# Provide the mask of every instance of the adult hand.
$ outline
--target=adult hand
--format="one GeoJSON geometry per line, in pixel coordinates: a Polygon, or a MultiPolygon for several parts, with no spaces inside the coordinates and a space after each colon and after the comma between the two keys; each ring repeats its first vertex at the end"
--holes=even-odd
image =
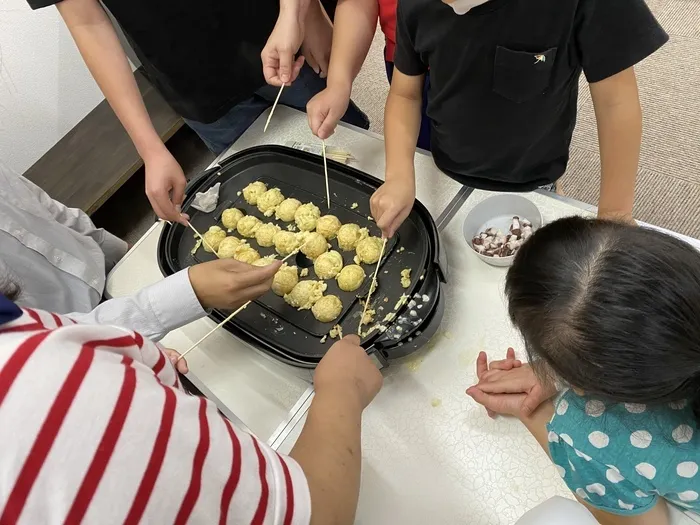
{"type": "Polygon", "coordinates": [[[181,167],[167,149],[163,148],[161,152],[145,159],[145,181],[146,194],[156,214],[162,219],[185,224],[189,217],[179,211],[184,199],[185,189],[187,181],[181,167]]]}
{"type": "Polygon", "coordinates": [[[323,395],[327,392],[336,392],[345,398],[355,395],[361,409],[366,408],[375,397],[381,388],[383,382],[383,378],[379,370],[360,345],[360,338],[356,335],[349,335],[334,344],[329,350],[317,366],[314,378],[314,386],[318,395],[323,395]]]}
{"type": "Polygon", "coordinates": [[[349,105],[351,90],[349,86],[329,86],[313,97],[307,105],[307,116],[310,128],[313,134],[323,140],[327,139],[333,134],[338,123],[345,113],[349,105]]]}
{"type": "Polygon", "coordinates": [[[261,54],[263,73],[267,83],[276,86],[291,83],[296,79],[304,62],[304,57],[294,58],[304,39],[304,23],[297,12],[281,9],[275,26],[261,54]]]}
{"type": "Polygon", "coordinates": [[[306,20],[305,36],[301,46],[301,51],[309,66],[322,78],[327,78],[329,68],[333,35],[333,26],[320,3],[316,0],[312,0],[306,20]]]}
{"type": "Polygon", "coordinates": [[[246,302],[262,295],[270,289],[275,274],[281,265],[281,261],[262,267],[257,267],[231,259],[221,259],[195,265],[189,268],[189,278],[196,295],[203,308],[212,308],[232,310],[241,306],[246,302]]]}
{"type": "Polygon", "coordinates": [[[162,348],[162,351],[166,356],[171,363],[176,369],[179,373],[183,374],[187,374],[189,370],[188,369],[187,363],[184,358],[180,359],[180,355],[177,351],[167,348],[162,348]]]}
{"type": "Polygon", "coordinates": [[[415,200],[415,187],[414,178],[410,177],[403,180],[390,180],[384,183],[372,196],[370,200],[370,206],[372,215],[385,238],[392,238],[400,226],[410,213],[415,200]]]}

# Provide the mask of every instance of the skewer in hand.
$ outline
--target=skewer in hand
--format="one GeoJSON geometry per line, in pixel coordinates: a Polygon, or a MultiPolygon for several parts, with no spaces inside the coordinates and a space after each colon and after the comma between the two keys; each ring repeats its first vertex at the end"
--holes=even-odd
{"type": "MultiPolygon", "coordinates": [[[[183,358],[190,352],[194,349],[218,329],[222,327],[248,306],[253,300],[249,300],[231,314],[225,319],[195,343],[187,350],[180,355],[177,361],[183,358]]],[[[284,262],[294,255],[296,255],[301,249],[308,241],[306,241],[292,252],[282,259],[281,262],[284,262]]]]}
{"type": "Polygon", "coordinates": [[[330,195],[329,186],[328,171],[327,164],[326,147],[325,140],[322,140],[322,152],[324,168],[327,203],[329,210],[331,207],[330,195]]]}
{"type": "Polygon", "coordinates": [[[362,326],[364,318],[368,308],[369,308],[371,295],[376,287],[377,282],[376,280],[379,268],[381,264],[383,256],[388,240],[386,237],[384,237],[382,246],[375,270],[372,279],[362,314],[360,317],[360,321],[358,329],[358,334],[362,337],[362,326]]]}
{"type": "Polygon", "coordinates": [[[277,96],[274,102],[269,115],[265,124],[263,133],[264,132],[265,133],[268,127],[271,120],[273,114],[280,98],[282,91],[285,86],[284,82],[281,86],[277,96]]]}
{"type": "Polygon", "coordinates": [[[212,246],[208,243],[202,234],[188,221],[187,220],[187,224],[194,232],[197,235],[204,245],[212,251],[216,257],[220,259],[221,258],[218,254],[216,249],[215,251],[212,246]]]}

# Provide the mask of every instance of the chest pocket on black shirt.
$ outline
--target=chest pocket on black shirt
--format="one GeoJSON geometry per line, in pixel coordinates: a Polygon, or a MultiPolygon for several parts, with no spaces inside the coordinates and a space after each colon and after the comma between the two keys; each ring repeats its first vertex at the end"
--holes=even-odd
{"type": "Polygon", "coordinates": [[[553,48],[540,52],[533,52],[515,51],[501,46],[497,46],[494,66],[493,91],[506,98],[516,103],[526,102],[545,93],[550,84],[551,75],[556,57],[557,48],[553,48]]]}

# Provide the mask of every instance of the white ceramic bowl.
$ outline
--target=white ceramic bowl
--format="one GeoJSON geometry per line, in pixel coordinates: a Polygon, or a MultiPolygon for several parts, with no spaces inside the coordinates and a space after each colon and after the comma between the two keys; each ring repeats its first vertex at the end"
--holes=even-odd
{"type": "Polygon", "coordinates": [[[476,205],[468,214],[463,225],[463,233],[470,251],[486,263],[494,266],[503,267],[510,266],[513,262],[515,255],[506,257],[491,257],[478,253],[473,249],[472,240],[477,235],[490,227],[494,227],[504,232],[508,232],[514,216],[529,220],[532,224],[533,232],[542,226],[542,216],[536,205],[525,197],[515,194],[500,194],[488,198],[476,205]]]}

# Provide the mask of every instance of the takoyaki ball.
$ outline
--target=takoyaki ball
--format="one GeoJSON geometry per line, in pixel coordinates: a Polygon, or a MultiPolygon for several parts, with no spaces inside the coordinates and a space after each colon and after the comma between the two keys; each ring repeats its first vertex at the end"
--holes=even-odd
{"type": "Polygon", "coordinates": [[[265,183],[257,181],[247,185],[243,190],[243,194],[244,198],[248,204],[255,205],[257,204],[259,196],[267,191],[267,187],[265,183]]]}

